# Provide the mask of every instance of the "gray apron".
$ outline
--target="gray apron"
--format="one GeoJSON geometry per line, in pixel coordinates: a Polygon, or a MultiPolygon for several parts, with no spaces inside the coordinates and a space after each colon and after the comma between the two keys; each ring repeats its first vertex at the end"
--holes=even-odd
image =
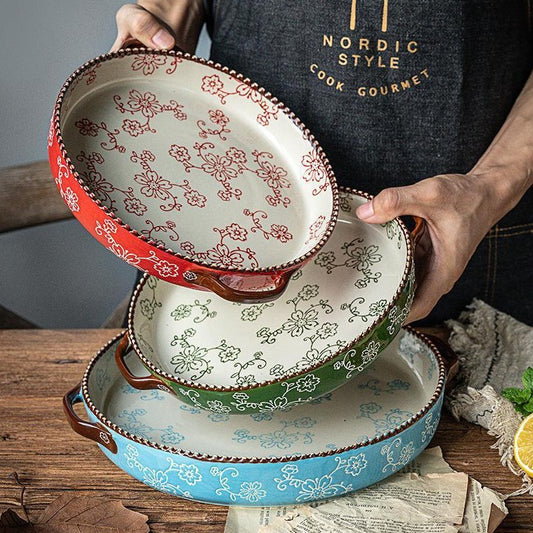
{"type": "MultiPolygon", "coordinates": [[[[211,58],[251,78],[283,101],[310,129],[325,150],[340,184],[375,194],[385,187],[406,185],[440,173],[464,173],[470,170],[496,135],[530,73],[533,59],[530,0],[428,0],[416,2],[412,0],[215,0],[207,3],[212,41],[211,58]]],[[[533,324],[533,191],[529,191],[519,205],[488,233],[462,277],[450,294],[443,297],[427,322],[436,323],[456,316],[475,296],[529,324],[533,324]]]]}

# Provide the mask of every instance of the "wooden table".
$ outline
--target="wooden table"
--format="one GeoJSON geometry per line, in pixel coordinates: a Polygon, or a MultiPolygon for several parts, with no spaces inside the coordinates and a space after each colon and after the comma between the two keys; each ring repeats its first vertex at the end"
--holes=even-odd
{"type": "MultiPolygon", "coordinates": [[[[31,518],[36,519],[47,504],[64,492],[122,500],[125,506],[148,515],[151,531],[189,533],[198,532],[223,533],[227,508],[191,502],[158,492],[131,478],[109,462],[94,443],[79,436],[70,429],[62,413],[61,401],[63,394],[79,381],[89,360],[99,348],[116,334],[118,330],[0,330],[0,505],[13,504],[19,492],[8,477],[15,470],[26,487],[25,503],[31,518]]],[[[441,446],[446,460],[457,470],[468,473],[485,485],[503,493],[509,493],[520,487],[520,480],[500,464],[498,453],[490,448],[494,439],[478,426],[454,421],[448,413],[443,413],[443,418],[432,444],[441,446]]],[[[502,533],[533,532],[533,497],[525,495],[508,499],[510,513],[498,530],[502,533]]]]}

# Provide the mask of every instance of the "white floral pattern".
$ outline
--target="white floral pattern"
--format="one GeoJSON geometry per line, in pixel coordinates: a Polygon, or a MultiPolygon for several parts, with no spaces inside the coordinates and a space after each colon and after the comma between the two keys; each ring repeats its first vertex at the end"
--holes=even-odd
{"type": "Polygon", "coordinates": [[[357,453],[347,459],[335,457],[336,466],[333,470],[319,477],[304,479],[295,477],[299,470],[299,466],[290,463],[281,467],[282,477],[273,479],[277,485],[277,489],[281,491],[285,490],[290,486],[298,488],[299,493],[295,500],[300,502],[317,500],[344,494],[353,490],[352,484],[347,484],[343,481],[335,482],[335,474],[340,471],[353,477],[357,477],[367,466],[367,462],[364,453],[357,453]]]}

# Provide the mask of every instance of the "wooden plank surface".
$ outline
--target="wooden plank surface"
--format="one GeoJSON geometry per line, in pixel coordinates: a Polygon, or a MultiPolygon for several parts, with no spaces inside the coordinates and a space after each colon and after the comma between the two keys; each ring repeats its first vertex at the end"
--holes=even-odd
{"type": "Polygon", "coordinates": [[[39,161],[29,164],[0,169],[0,232],[61,220],[71,217],[72,214],[62,199],[53,179],[48,161],[39,161]]]}
{"type": "MultiPolygon", "coordinates": [[[[70,429],[62,413],[61,401],[63,394],[79,381],[89,360],[99,348],[114,336],[119,330],[2,330],[0,334],[0,506],[14,505],[20,492],[8,477],[11,472],[17,472],[26,489],[25,503],[31,517],[36,518],[51,501],[64,492],[122,500],[125,506],[149,516],[152,533],[165,532],[194,533],[204,532],[223,533],[227,508],[191,502],[152,490],[124,473],[107,460],[94,443],[79,436],[70,429]]],[[[455,469],[468,473],[485,485],[503,493],[509,493],[520,487],[520,480],[500,465],[498,454],[489,447],[495,440],[479,427],[454,421],[446,412],[432,445],[441,445],[445,458],[455,469]]],[[[498,533],[533,532],[533,497],[524,495],[508,499],[510,514],[498,529],[498,533]]]]}

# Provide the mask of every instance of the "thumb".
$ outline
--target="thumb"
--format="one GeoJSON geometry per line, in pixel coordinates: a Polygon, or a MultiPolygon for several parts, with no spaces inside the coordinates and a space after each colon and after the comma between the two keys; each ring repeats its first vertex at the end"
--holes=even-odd
{"type": "Polygon", "coordinates": [[[122,45],[128,35],[139,41],[146,46],[159,49],[164,48],[169,49],[173,47],[175,43],[175,39],[164,23],[147,10],[138,5],[126,4],[119,9],[116,16],[118,32],[117,40],[114,44],[112,50],[116,49],[122,45]]]}
{"type": "Polygon", "coordinates": [[[407,187],[387,188],[382,191],[371,200],[357,208],[356,214],[360,220],[371,223],[384,223],[402,215],[412,215],[417,213],[412,212],[413,202],[411,186],[405,186],[407,187]]]}

